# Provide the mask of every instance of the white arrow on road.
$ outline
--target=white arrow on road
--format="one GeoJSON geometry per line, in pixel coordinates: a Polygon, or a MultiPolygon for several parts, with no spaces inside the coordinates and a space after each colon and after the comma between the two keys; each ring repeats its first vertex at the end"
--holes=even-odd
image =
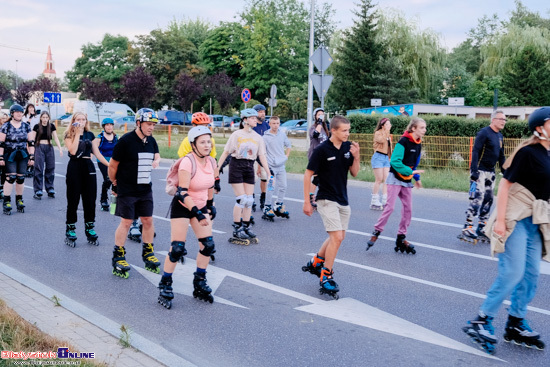
{"type": "MultiPolygon", "coordinates": [[[[213,295],[224,279],[228,276],[262,288],[266,289],[310,303],[310,305],[297,307],[296,310],[373,329],[456,350],[492,359],[501,360],[483,352],[391,314],[351,298],[343,298],[339,300],[332,300],[328,301],[301,293],[234,272],[211,265],[208,266],[208,285],[213,289],[213,295]]],[[[174,282],[174,292],[183,294],[192,297],[192,273],[189,268],[194,269],[196,263],[194,259],[186,258],[185,265],[176,267],[173,278],[174,282]]],[[[156,286],[160,280],[160,275],[151,273],[140,267],[132,265],[136,270],[156,286]]],[[[215,302],[242,308],[248,308],[217,296],[215,302]]],[[[166,256],[167,251],[157,252],[166,256]]]]}

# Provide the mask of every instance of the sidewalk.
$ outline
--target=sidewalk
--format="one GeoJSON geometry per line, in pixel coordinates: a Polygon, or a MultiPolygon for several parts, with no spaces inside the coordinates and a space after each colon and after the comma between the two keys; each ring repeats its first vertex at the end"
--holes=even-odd
{"type": "Polygon", "coordinates": [[[4,264],[0,263],[0,298],[24,319],[34,325],[47,334],[63,341],[67,341],[81,353],[95,353],[96,361],[105,363],[110,366],[124,367],[157,366],[175,365],[182,366],[194,366],[190,362],[177,356],[152,342],[136,334],[131,333],[130,340],[132,347],[124,348],[119,344],[120,326],[108,319],[67,297],[13,269],[4,264]],[[49,296],[55,294],[60,300],[61,306],[56,306],[49,296]]]}

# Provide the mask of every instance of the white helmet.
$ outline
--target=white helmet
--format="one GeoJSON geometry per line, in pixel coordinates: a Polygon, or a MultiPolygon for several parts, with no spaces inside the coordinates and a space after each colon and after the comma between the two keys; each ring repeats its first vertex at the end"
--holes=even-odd
{"type": "Polygon", "coordinates": [[[194,127],[190,129],[188,133],[188,137],[189,143],[193,143],[199,136],[203,135],[208,134],[211,136],[212,134],[209,128],[203,125],[199,125],[194,127]]]}

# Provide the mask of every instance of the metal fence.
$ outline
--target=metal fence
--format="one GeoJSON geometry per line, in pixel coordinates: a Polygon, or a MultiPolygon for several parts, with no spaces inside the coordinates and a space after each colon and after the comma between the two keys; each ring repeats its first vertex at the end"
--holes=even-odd
{"type": "MultiPolygon", "coordinates": [[[[454,168],[469,169],[474,139],[473,137],[424,136],[422,143],[422,156],[420,166],[423,168],[431,167],[436,168],[454,168]]],[[[350,134],[350,139],[359,143],[361,150],[361,162],[369,164],[373,153],[373,134],[350,134]]],[[[508,157],[512,152],[524,139],[504,139],[504,146],[505,156],[508,157]]],[[[392,146],[393,148],[401,136],[397,135],[392,135],[392,146]]]]}

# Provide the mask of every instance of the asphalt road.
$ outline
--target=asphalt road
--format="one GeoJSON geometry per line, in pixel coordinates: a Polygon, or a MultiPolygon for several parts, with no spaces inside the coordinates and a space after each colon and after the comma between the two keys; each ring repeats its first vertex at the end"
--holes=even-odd
{"type": "MultiPolygon", "coordinates": [[[[326,237],[319,215],[307,218],[302,212],[301,193],[302,181],[298,175],[290,175],[286,204],[291,216],[289,220],[277,219],[272,223],[261,220],[257,211],[255,230],[260,240],[259,245],[241,246],[229,244],[234,198],[226,176],[222,174],[222,192],[215,197],[218,213],[214,226],[217,247],[216,262],[209,267],[207,278],[214,291],[214,304],[193,299],[191,282],[198,245],[191,230],[188,236],[186,265],[178,265],[174,276],[176,296],[170,311],[157,304],[159,275],[145,271],[141,256],[141,245],[127,240],[127,260],[133,267],[127,280],[111,274],[111,262],[114,234],[119,220],[107,212],[97,211],[97,230],[101,245],[97,247],[86,244],[81,210],[77,227],[78,240],[75,249],[64,245],[66,199],[64,177],[67,158],[57,158],[56,199],[33,200],[30,179],[25,190],[26,212],[0,216],[1,262],[35,279],[117,323],[126,325],[137,334],[198,366],[281,366],[315,364],[329,366],[485,366],[506,365],[548,366],[548,353],[504,343],[502,337],[506,316],[505,304],[495,322],[499,341],[494,359],[484,353],[460,330],[467,320],[475,316],[483,297],[495,278],[498,262],[490,258],[488,245],[473,246],[457,240],[467,203],[466,194],[423,190],[414,192],[414,218],[407,237],[417,248],[417,255],[405,255],[393,251],[400,209],[396,210],[377,244],[366,253],[366,241],[380,212],[369,211],[370,185],[362,183],[349,183],[349,194],[352,210],[350,229],[338,255],[334,276],[340,287],[340,299],[336,301],[319,293],[318,279],[300,270],[326,237]]],[[[157,256],[163,261],[170,244],[169,221],[165,218],[170,200],[164,192],[164,180],[169,163],[165,162],[153,174],[157,256]]],[[[538,291],[528,315],[531,325],[548,341],[550,337],[550,266],[543,264],[538,291]]]]}

